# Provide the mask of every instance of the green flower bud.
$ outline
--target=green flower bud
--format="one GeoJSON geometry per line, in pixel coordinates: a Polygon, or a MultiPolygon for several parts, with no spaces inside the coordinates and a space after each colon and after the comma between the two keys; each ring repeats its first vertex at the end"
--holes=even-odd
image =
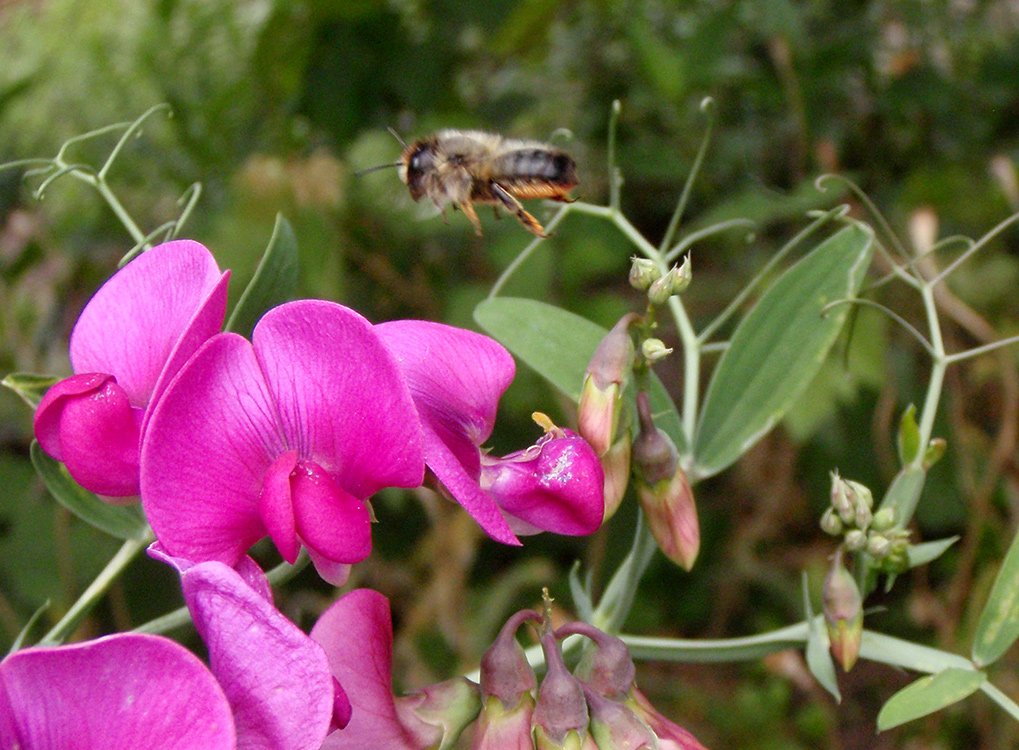
{"type": "Polygon", "coordinates": [[[844,542],[847,549],[854,552],[860,551],[865,548],[867,541],[867,537],[866,533],[858,529],[853,529],[845,533],[844,542]]]}
{"type": "Polygon", "coordinates": [[[664,359],[673,352],[673,349],[666,346],[663,341],[657,338],[648,338],[643,341],[641,345],[641,353],[645,360],[650,364],[654,364],[664,359]]]}
{"type": "Polygon", "coordinates": [[[653,282],[659,279],[662,275],[655,262],[648,259],[636,257],[632,257],[629,275],[629,282],[632,287],[639,291],[647,291],[653,282]]]}
{"type": "Polygon", "coordinates": [[[825,510],[820,522],[821,529],[826,533],[833,536],[838,536],[842,534],[844,529],[843,523],[833,507],[830,507],[825,510]]]}
{"type": "Polygon", "coordinates": [[[893,508],[889,507],[885,507],[877,511],[874,515],[871,523],[871,527],[874,531],[883,532],[890,530],[895,525],[895,512],[893,508]]]}
{"type": "Polygon", "coordinates": [[[866,547],[866,551],[878,561],[886,557],[892,549],[892,542],[886,537],[878,533],[872,532],[868,537],[866,547]]]}

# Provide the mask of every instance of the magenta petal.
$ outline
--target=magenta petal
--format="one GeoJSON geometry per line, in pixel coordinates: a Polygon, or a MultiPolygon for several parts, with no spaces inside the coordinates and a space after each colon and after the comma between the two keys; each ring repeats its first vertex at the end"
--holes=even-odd
{"type": "Polygon", "coordinates": [[[281,750],[317,750],[329,729],[334,707],[333,679],[323,649],[286,618],[256,591],[249,587],[235,570],[219,562],[204,562],[188,568],[181,576],[184,595],[196,625],[208,648],[211,669],[222,686],[234,711],[239,747],[281,750]]]}
{"type": "Polygon", "coordinates": [[[490,437],[495,420],[498,401],[514,377],[515,365],[512,357],[506,349],[489,337],[467,330],[432,322],[409,320],[378,324],[375,328],[387,348],[393,353],[408,383],[422,420],[434,430],[470,474],[478,470],[478,447],[490,437]]]}
{"type": "Polygon", "coordinates": [[[65,379],[49,389],[40,404],[35,416],[35,430],[41,446],[50,455],[63,461],[71,475],[80,485],[94,492],[114,497],[138,495],[139,429],[142,412],[131,405],[125,392],[114,377],[99,373],[88,373],[65,379]]]}
{"type": "Polygon", "coordinates": [[[291,476],[291,494],[298,533],[307,547],[316,551],[317,555],[331,561],[348,564],[359,562],[367,557],[371,549],[371,520],[367,507],[362,501],[344,491],[314,461],[301,461],[291,476]]]}
{"type": "MultiPolygon", "coordinates": [[[[566,535],[584,535],[592,533],[600,527],[604,512],[604,474],[599,460],[590,445],[580,437],[567,430],[565,437],[545,437],[529,450],[500,459],[487,459],[482,472],[482,482],[505,512],[539,531],[544,530],[566,535]]],[[[526,527],[513,526],[518,533],[526,533],[526,527]]]]}
{"type": "Polygon", "coordinates": [[[422,482],[424,470],[419,422],[409,392],[394,361],[366,320],[354,311],[332,302],[305,300],[282,305],[267,312],[255,328],[252,341],[266,380],[277,404],[284,436],[301,457],[311,457],[348,492],[362,499],[387,486],[414,487],[422,482]]]}
{"type": "Polygon", "coordinates": [[[96,293],[83,310],[72,333],[70,345],[71,361],[75,372],[104,372],[114,374],[134,405],[142,407],[148,403],[161,373],[172,357],[177,368],[205,339],[220,330],[226,303],[225,280],[209,251],[198,243],[186,239],[158,245],[135,259],[108,280],[96,293]],[[183,342],[182,337],[190,329],[194,329],[183,342]]]}
{"type": "Polygon", "coordinates": [[[274,459],[286,450],[275,423],[275,408],[249,342],[234,334],[219,334],[208,341],[180,372],[151,413],[142,450],[141,469],[141,492],[144,509],[157,537],[170,553],[197,561],[213,559],[233,565],[266,531],[259,514],[259,495],[265,473],[274,459]]]}
{"type": "Polygon", "coordinates": [[[0,713],[7,714],[0,722],[0,747],[39,750],[132,750],[155,747],[171,750],[225,750],[235,748],[235,732],[229,704],[213,676],[195,656],[176,643],[162,637],[138,634],[122,634],[84,643],[54,648],[30,648],[13,654],[0,663],[0,713]]]}
{"type": "Polygon", "coordinates": [[[290,450],[279,455],[264,475],[262,488],[258,501],[259,515],[268,533],[284,560],[291,564],[295,562],[300,551],[300,542],[297,537],[291,482],[291,476],[298,463],[296,451],[290,450]]]}
{"type": "Polygon", "coordinates": [[[310,636],[324,648],[332,673],[344,687],[352,705],[351,718],[345,729],[330,734],[323,746],[323,750],[363,750],[367,748],[385,748],[389,750],[418,750],[423,746],[415,741],[413,733],[403,726],[399,721],[392,691],[392,626],[388,602],[384,596],[370,589],[356,589],[344,595],[320,616],[310,636]]]}
{"type": "Polygon", "coordinates": [[[423,428],[425,439],[425,454],[428,465],[446,490],[478,523],[489,536],[502,543],[519,546],[520,542],[510,527],[495,501],[478,483],[478,478],[467,473],[457,458],[426,424],[423,428]]]}

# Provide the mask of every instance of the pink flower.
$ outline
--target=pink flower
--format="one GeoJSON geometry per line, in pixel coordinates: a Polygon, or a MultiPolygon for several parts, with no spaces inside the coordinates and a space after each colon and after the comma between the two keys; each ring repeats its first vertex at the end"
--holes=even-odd
{"type": "Polygon", "coordinates": [[[384,486],[417,487],[424,473],[421,431],[410,393],[395,363],[369,324],[357,313],[336,303],[308,300],[284,304],[268,312],[256,326],[251,342],[235,334],[221,334],[210,339],[179,374],[152,413],[141,458],[141,485],[144,510],[166,552],[195,561],[217,560],[233,566],[253,543],[268,534],[286,561],[294,562],[303,543],[323,577],[334,583],[344,580],[348,565],[364,559],[371,549],[370,513],[364,500],[384,486]]]}
{"type": "Polygon", "coordinates": [[[381,593],[368,589],[357,589],[346,594],[321,615],[310,635],[325,650],[333,676],[347,689],[352,705],[350,722],[345,728],[328,736],[321,750],[362,750],[366,748],[385,748],[389,750],[418,750],[440,746],[452,746],[465,726],[476,717],[480,706],[475,685],[462,678],[440,683],[419,693],[397,698],[392,693],[392,656],[393,634],[388,601],[381,593]]]}
{"type": "Polygon", "coordinates": [[[236,746],[234,724],[227,698],[213,676],[193,654],[174,642],[154,635],[121,634],[83,643],[50,648],[29,648],[12,654],[0,663],[0,747],[39,750],[132,750],[145,747],[233,750],[236,746]]]}
{"type": "Polygon", "coordinates": [[[221,273],[209,250],[194,241],[182,240],[159,245],[135,259],[107,281],[83,309],[70,338],[70,359],[75,375],[53,385],[44,396],[35,414],[35,434],[45,452],[64,463],[73,478],[84,487],[105,496],[123,498],[139,494],[139,449],[148,409],[156,402],[174,374],[205,340],[220,330],[225,313],[228,273],[221,273]]]}
{"type": "Polygon", "coordinates": [[[235,717],[238,748],[271,748],[275,750],[318,750],[329,731],[350,721],[350,703],[342,687],[332,676],[323,649],[274,607],[268,583],[259,566],[249,557],[242,558],[236,569],[215,561],[196,563],[166,555],[156,542],[150,549],[150,555],[175,567],[180,575],[184,597],[198,631],[207,645],[210,668],[224,690],[235,717]]]}
{"type": "Polygon", "coordinates": [[[428,321],[397,321],[376,325],[375,330],[397,360],[408,383],[422,423],[425,461],[447,492],[469,512],[492,538],[505,543],[520,544],[515,535],[549,531],[571,535],[590,534],[600,526],[604,509],[602,468],[592,448],[573,432],[552,427],[534,446],[501,458],[489,456],[479,448],[492,434],[498,402],[515,374],[513,358],[498,342],[480,334],[428,321]]]}

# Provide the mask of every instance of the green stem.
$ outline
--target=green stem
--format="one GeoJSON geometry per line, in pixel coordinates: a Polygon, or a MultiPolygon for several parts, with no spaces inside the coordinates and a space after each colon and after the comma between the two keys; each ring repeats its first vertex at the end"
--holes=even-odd
{"type": "MultiPolygon", "coordinates": [[[[546,238],[536,236],[507,267],[493,285],[488,295],[489,299],[497,297],[506,283],[536,250],[546,238]]],[[[546,234],[550,234],[565,218],[568,213],[579,204],[564,204],[551,219],[545,225],[546,234]]]]}
{"type": "Polygon", "coordinates": [[[59,645],[70,635],[81,621],[94,606],[137,554],[151,543],[154,537],[149,533],[138,539],[130,539],[124,542],[120,549],[61,619],[40,641],[38,645],[43,646],[59,645]]]}
{"type": "Polygon", "coordinates": [[[911,463],[918,467],[922,465],[926,447],[930,441],[943,386],[947,362],[941,330],[931,283],[922,286],[920,291],[928,321],[932,359],[932,366],[919,424],[919,444],[921,448],[911,463]]]}
{"type": "Polygon", "coordinates": [[[617,632],[623,625],[631,609],[639,583],[653,556],[656,545],[645,520],[643,512],[639,512],[633,543],[630,551],[611,579],[593,615],[591,624],[607,632],[617,632]]]}

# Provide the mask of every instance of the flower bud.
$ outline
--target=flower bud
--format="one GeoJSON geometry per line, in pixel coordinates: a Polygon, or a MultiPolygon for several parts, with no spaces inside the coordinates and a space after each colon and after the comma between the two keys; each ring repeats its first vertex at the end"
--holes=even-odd
{"type": "Polygon", "coordinates": [[[604,509],[603,524],[612,517],[622,502],[629,482],[632,447],[632,440],[628,429],[618,438],[609,450],[600,459],[604,474],[604,509]]]}
{"type": "Polygon", "coordinates": [[[634,345],[628,329],[638,316],[632,312],[623,316],[600,342],[588,365],[578,406],[578,430],[599,456],[604,455],[613,443],[621,408],[621,394],[633,366],[635,354],[634,345]]]}
{"type": "Polygon", "coordinates": [[[534,707],[533,691],[537,684],[535,676],[514,634],[524,621],[541,621],[540,615],[532,610],[522,610],[509,618],[481,661],[481,691],[483,707],[476,726],[472,750],[529,749],[533,747],[531,739],[532,716],[534,707]]]}
{"type": "Polygon", "coordinates": [[[647,291],[651,284],[660,278],[662,275],[654,261],[648,259],[636,257],[632,257],[629,275],[629,282],[632,287],[639,291],[647,291]]]}
{"type": "Polygon", "coordinates": [[[872,531],[883,532],[890,530],[895,524],[895,512],[893,508],[889,507],[885,507],[877,511],[874,515],[871,524],[872,531]]]}
{"type": "Polygon", "coordinates": [[[947,448],[947,441],[943,438],[934,438],[929,442],[922,461],[924,470],[928,470],[942,458],[947,448]]]}
{"type": "Polygon", "coordinates": [[[888,538],[878,533],[871,532],[867,537],[866,549],[867,553],[878,560],[886,557],[891,550],[892,544],[888,538]]]}
{"type": "Polygon", "coordinates": [[[576,675],[591,689],[603,696],[613,699],[623,699],[633,686],[636,672],[635,666],[625,643],[619,638],[609,634],[585,622],[572,622],[559,627],[555,633],[556,637],[562,639],[570,635],[580,635],[592,640],[596,648],[588,650],[575,671],[576,675]]]}
{"type": "Polygon", "coordinates": [[[539,750],[562,750],[582,747],[586,737],[589,715],[582,685],[569,671],[563,661],[561,651],[553,633],[549,631],[541,635],[541,643],[547,666],[547,671],[541,683],[532,718],[535,747],[539,750]]]}
{"type": "Polygon", "coordinates": [[[414,719],[435,728],[441,740],[440,747],[453,747],[465,728],[477,718],[481,707],[477,684],[464,677],[457,677],[425,688],[413,694],[396,698],[395,702],[397,713],[403,725],[408,725],[408,714],[412,714],[414,719]]]}
{"type": "Polygon", "coordinates": [[[833,656],[847,672],[852,668],[858,657],[862,634],[863,620],[862,597],[854,578],[844,566],[841,549],[836,552],[831,569],[825,580],[822,593],[823,611],[833,656]]]}
{"type": "Polygon", "coordinates": [[[598,750],[656,750],[660,745],[653,731],[629,708],[621,702],[604,697],[585,685],[584,691],[591,714],[590,730],[598,750]]]}
{"type": "Polygon", "coordinates": [[[867,537],[866,533],[858,529],[852,529],[845,534],[844,543],[847,549],[854,552],[862,551],[865,547],[867,542],[867,537]]]}
{"type": "Polygon", "coordinates": [[[689,732],[662,715],[637,688],[633,686],[626,704],[654,733],[658,741],[657,747],[661,750],[707,750],[704,746],[689,732]]]}
{"type": "Polygon", "coordinates": [[[692,278],[692,274],[689,256],[687,256],[681,267],[674,266],[664,275],[652,283],[648,289],[648,300],[655,305],[661,305],[666,303],[671,296],[681,293],[689,284],[692,278]]]}
{"type": "Polygon", "coordinates": [[[637,398],[640,432],[633,447],[633,460],[636,471],[636,490],[653,536],[664,554],[685,569],[690,571],[698,555],[700,538],[699,525],[693,493],[685,473],[680,466],[676,449],[670,438],[653,424],[646,392],[640,392],[637,398]]]}
{"type": "Polygon", "coordinates": [[[836,470],[831,472],[831,488],[830,497],[831,505],[834,509],[844,524],[853,524],[855,520],[855,509],[851,497],[851,490],[836,470]]]}
{"type": "Polygon", "coordinates": [[[641,354],[648,364],[652,365],[664,359],[673,352],[673,349],[666,346],[662,340],[657,338],[648,338],[643,341],[641,345],[641,354]]]}
{"type": "Polygon", "coordinates": [[[826,533],[833,536],[838,536],[842,534],[844,526],[840,518],[833,507],[828,507],[822,516],[820,523],[821,529],[826,533]]]}

